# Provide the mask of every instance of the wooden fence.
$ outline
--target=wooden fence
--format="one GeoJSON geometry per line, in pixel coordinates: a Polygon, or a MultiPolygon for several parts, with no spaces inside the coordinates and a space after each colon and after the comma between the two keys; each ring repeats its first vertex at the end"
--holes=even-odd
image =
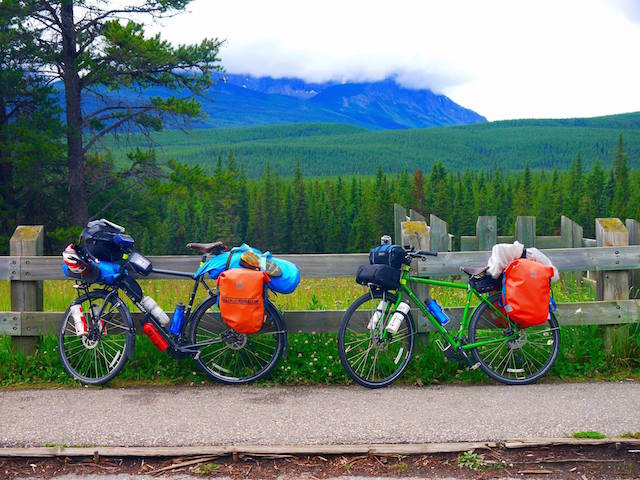
{"type": "MultiPolygon", "coordinates": [[[[401,238],[402,243],[438,251],[439,255],[417,263],[416,268],[419,276],[459,276],[461,266],[481,266],[486,264],[491,246],[497,242],[519,240],[526,245],[540,247],[561,272],[597,272],[598,301],[560,304],[558,315],[561,325],[615,325],[637,322],[640,314],[640,301],[628,298],[630,290],[638,286],[638,272],[640,266],[640,224],[634,220],[627,220],[625,225],[618,219],[596,219],[596,239],[591,240],[582,238],[582,228],[566,217],[562,218],[561,235],[557,237],[541,237],[535,235],[535,217],[517,217],[515,235],[511,237],[498,236],[495,217],[478,217],[476,237],[461,237],[461,244],[466,251],[452,252],[453,236],[449,234],[447,223],[432,214],[428,226],[425,217],[411,210],[408,215],[398,204],[394,208],[394,238],[401,238]]],[[[10,335],[17,348],[27,352],[32,351],[39,335],[55,333],[63,317],[63,312],[43,312],[42,280],[64,280],[60,256],[42,256],[44,232],[42,226],[19,226],[10,240],[10,256],[0,257],[0,280],[11,280],[11,312],[0,312],[0,335],[10,335]]],[[[306,254],[280,256],[299,265],[302,278],[319,277],[353,277],[359,265],[368,262],[367,254],[306,254]]],[[[285,318],[289,331],[314,332],[336,332],[344,311],[336,310],[318,311],[286,311],[285,318]]],[[[155,268],[184,271],[196,271],[200,261],[200,255],[158,256],[151,258],[155,268]]],[[[452,319],[450,325],[453,329],[459,324],[462,308],[447,309],[452,319]]],[[[418,332],[430,331],[430,325],[419,317],[418,332]]],[[[153,274],[150,278],[175,278],[153,274]]]]}

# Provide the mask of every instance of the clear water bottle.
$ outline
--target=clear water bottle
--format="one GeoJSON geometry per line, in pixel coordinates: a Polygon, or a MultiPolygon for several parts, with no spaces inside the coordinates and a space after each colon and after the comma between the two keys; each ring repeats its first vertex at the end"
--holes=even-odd
{"type": "Polygon", "coordinates": [[[169,325],[170,321],[169,317],[166,314],[157,304],[154,299],[149,296],[146,296],[141,300],[141,304],[146,312],[150,314],[163,328],[169,325]]]}
{"type": "Polygon", "coordinates": [[[438,321],[442,326],[446,325],[450,319],[443,310],[441,306],[437,303],[435,299],[431,299],[427,304],[427,307],[430,312],[438,321]]]}
{"type": "Polygon", "coordinates": [[[394,313],[387,326],[386,330],[390,333],[396,334],[399,329],[401,325],[403,320],[410,310],[410,305],[406,302],[402,301],[399,305],[397,309],[394,313]]]}
{"type": "Polygon", "coordinates": [[[386,300],[382,300],[378,305],[375,311],[371,317],[369,323],[367,327],[370,330],[374,330],[378,324],[379,321],[386,310],[388,303],[386,300]]]}
{"type": "Polygon", "coordinates": [[[180,333],[182,329],[183,319],[184,321],[185,305],[183,302],[180,302],[176,305],[169,330],[169,333],[176,335],[180,333]]]}

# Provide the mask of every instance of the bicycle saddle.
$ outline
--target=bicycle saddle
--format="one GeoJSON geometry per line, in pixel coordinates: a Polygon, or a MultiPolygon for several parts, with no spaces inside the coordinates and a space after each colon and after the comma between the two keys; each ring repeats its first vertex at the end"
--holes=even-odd
{"type": "Polygon", "coordinates": [[[488,266],[483,266],[485,267],[460,267],[461,271],[465,273],[470,276],[477,276],[485,272],[488,268],[488,266]]]}
{"type": "Polygon", "coordinates": [[[226,250],[226,246],[220,241],[210,243],[189,243],[185,246],[190,249],[195,250],[203,254],[207,254],[211,253],[216,250],[219,252],[226,250]]]}

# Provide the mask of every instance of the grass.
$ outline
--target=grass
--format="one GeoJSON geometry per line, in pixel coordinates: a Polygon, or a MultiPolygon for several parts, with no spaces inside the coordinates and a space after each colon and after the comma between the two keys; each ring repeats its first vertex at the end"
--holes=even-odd
{"type": "Polygon", "coordinates": [[[580,439],[602,439],[606,438],[606,435],[600,432],[596,431],[579,431],[581,432],[576,432],[572,434],[573,438],[580,439]]]}
{"type": "MultiPolygon", "coordinates": [[[[562,347],[557,361],[548,378],[576,381],[592,379],[613,379],[640,378],[640,328],[635,324],[628,327],[625,343],[612,354],[608,354],[603,347],[603,333],[597,326],[562,327],[562,347]]],[[[310,384],[342,384],[349,381],[338,359],[336,333],[309,333],[290,332],[286,359],[280,361],[265,384],[303,385],[310,384]]],[[[43,337],[35,354],[27,357],[11,352],[10,337],[0,337],[0,386],[20,387],[78,385],[64,373],[57,354],[57,340],[55,336],[43,337]]],[[[190,360],[177,361],[158,351],[145,336],[137,336],[136,341],[136,354],[121,373],[110,385],[115,387],[129,385],[201,385],[209,382],[190,360]]],[[[435,334],[425,342],[420,342],[410,363],[400,382],[407,384],[429,385],[448,382],[465,383],[492,383],[480,370],[460,369],[457,363],[447,360],[434,342],[435,334]]],[[[344,309],[365,290],[354,283],[351,278],[305,279],[293,294],[276,296],[275,301],[282,310],[344,309]]],[[[175,304],[188,298],[191,286],[190,282],[169,280],[141,281],[144,291],[154,297],[163,308],[171,310],[175,304]]],[[[76,294],[69,281],[44,281],[44,308],[48,311],[63,311],[76,294]]],[[[559,302],[576,302],[594,300],[593,287],[563,281],[554,289],[556,298],[559,302]]],[[[464,304],[464,291],[434,288],[431,293],[444,307],[464,304]]],[[[9,310],[9,282],[0,282],[0,312],[9,310]]]]}

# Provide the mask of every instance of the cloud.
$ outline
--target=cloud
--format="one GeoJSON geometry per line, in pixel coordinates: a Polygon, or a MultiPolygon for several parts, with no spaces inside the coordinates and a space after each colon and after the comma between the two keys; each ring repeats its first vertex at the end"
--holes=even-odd
{"type": "Polygon", "coordinates": [[[448,95],[455,101],[492,119],[508,118],[588,116],[639,110],[640,65],[635,60],[640,39],[640,24],[634,21],[640,13],[637,1],[617,0],[612,4],[603,0],[538,0],[520,1],[502,0],[396,1],[328,0],[312,3],[289,0],[216,2],[197,0],[190,5],[191,12],[165,21],[157,30],[174,43],[192,43],[211,35],[228,39],[221,53],[223,64],[229,72],[259,75],[300,77],[308,81],[373,81],[393,76],[403,85],[412,88],[427,88],[448,95]]]}

